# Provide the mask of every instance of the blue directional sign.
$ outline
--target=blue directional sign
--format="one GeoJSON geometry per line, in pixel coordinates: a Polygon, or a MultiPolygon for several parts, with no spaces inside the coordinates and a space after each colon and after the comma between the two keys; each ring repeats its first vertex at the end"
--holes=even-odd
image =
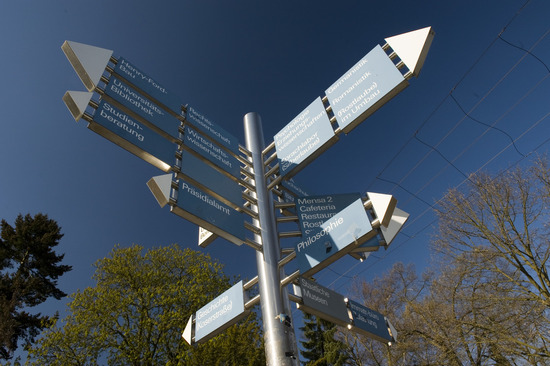
{"type": "Polygon", "coordinates": [[[274,137],[276,150],[279,163],[280,175],[287,177],[294,175],[320,154],[337,141],[335,134],[323,104],[320,97],[314,101],[279,132],[274,137]]]}
{"type": "Polygon", "coordinates": [[[244,307],[244,294],[242,281],[240,281],[222,294],[196,312],[195,319],[195,342],[199,343],[203,342],[220,333],[228,327],[234,324],[241,319],[247,314],[244,307]]]}
{"type": "Polygon", "coordinates": [[[183,146],[197,153],[210,162],[216,167],[239,179],[241,175],[240,170],[240,164],[239,160],[211,140],[205,137],[196,130],[187,125],[184,127],[183,146]]]}
{"type": "Polygon", "coordinates": [[[182,103],[179,97],[172,93],[152,78],[144,73],[139,69],[125,59],[120,57],[114,69],[114,73],[127,81],[137,88],[143,93],[146,94],[152,98],[159,104],[164,106],[175,114],[180,116],[182,103]]]}
{"type": "Polygon", "coordinates": [[[107,85],[105,91],[105,95],[109,100],[117,104],[127,113],[140,120],[165,138],[175,142],[179,139],[179,127],[181,123],[179,120],[165,111],[156,104],[116,77],[112,76],[107,85]]]}
{"type": "Polygon", "coordinates": [[[345,133],[349,132],[390,99],[404,89],[409,84],[381,47],[377,46],[372,50],[326,90],[325,93],[328,99],[339,126],[345,133]]]}
{"type": "Polygon", "coordinates": [[[137,121],[111,104],[101,99],[98,107],[88,128],[104,137],[167,173],[175,163],[176,145],[166,140],[143,124],[137,121]]]}
{"type": "Polygon", "coordinates": [[[348,303],[352,316],[352,322],[354,331],[383,342],[391,342],[392,338],[388,332],[388,328],[386,324],[385,317],[381,314],[364,306],[359,303],[350,300],[348,303]]]}
{"type": "Polygon", "coordinates": [[[296,244],[296,251],[300,273],[304,276],[309,276],[346,254],[354,248],[376,235],[376,231],[372,229],[368,216],[365,210],[359,193],[301,197],[296,199],[296,208],[302,233],[302,240],[296,244]]]}
{"type": "Polygon", "coordinates": [[[331,322],[342,326],[346,326],[350,320],[345,300],[343,296],[331,290],[303,277],[299,277],[299,284],[300,292],[299,296],[302,298],[302,302],[299,304],[299,308],[309,313],[331,322]]]}
{"type": "Polygon", "coordinates": [[[195,156],[184,150],[181,153],[182,159],[181,174],[203,190],[210,191],[210,193],[227,204],[236,207],[241,207],[243,203],[241,186],[235,181],[224,175],[205,163],[195,156]]]}
{"type": "Polygon", "coordinates": [[[218,235],[235,244],[240,245],[244,242],[245,236],[244,220],[243,213],[237,211],[188,182],[180,178],[177,199],[177,204],[171,208],[172,212],[218,235]]]}
{"type": "Polygon", "coordinates": [[[235,137],[213,122],[201,113],[192,107],[188,105],[185,118],[195,127],[211,138],[217,143],[229,149],[233,154],[237,156],[240,154],[239,147],[239,142],[236,137],[235,137]]]}

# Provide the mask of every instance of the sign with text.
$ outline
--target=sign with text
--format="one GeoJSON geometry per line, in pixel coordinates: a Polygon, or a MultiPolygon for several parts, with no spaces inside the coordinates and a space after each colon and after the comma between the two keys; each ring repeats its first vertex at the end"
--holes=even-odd
{"type": "Polygon", "coordinates": [[[301,197],[296,198],[296,209],[302,234],[302,240],[296,244],[296,250],[299,270],[302,276],[310,276],[346,254],[354,248],[362,244],[372,237],[376,235],[376,231],[372,229],[368,216],[365,210],[359,193],[301,197]]]}
{"type": "Polygon", "coordinates": [[[224,175],[199,159],[195,156],[184,149],[181,153],[182,160],[181,167],[181,172],[177,174],[182,175],[203,190],[215,196],[225,203],[236,208],[241,207],[243,203],[241,186],[235,181],[224,175]]]}
{"type": "Polygon", "coordinates": [[[240,164],[239,160],[218,145],[206,138],[188,125],[187,124],[184,128],[183,144],[185,148],[192,150],[206,159],[218,168],[228,173],[234,177],[240,178],[240,164]]]}
{"type": "Polygon", "coordinates": [[[298,307],[309,313],[326,320],[342,326],[347,326],[350,320],[346,303],[343,296],[331,290],[303,277],[299,277],[299,290],[300,294],[296,294],[302,298],[302,302],[298,307]]]}
{"type": "MultiPolygon", "coordinates": [[[[297,196],[308,196],[309,194],[307,193],[295,183],[294,178],[289,178],[291,179],[281,181],[278,186],[282,195],[278,197],[279,202],[294,203],[297,196]]],[[[295,207],[286,207],[288,208],[281,209],[281,213],[285,215],[290,215],[295,216],[296,212],[295,207]]]]}
{"type": "Polygon", "coordinates": [[[101,100],[98,107],[88,128],[104,137],[158,168],[166,172],[170,171],[175,162],[176,145],[166,140],[143,124],[130,117],[119,109],[103,100],[101,100]]]}
{"type": "Polygon", "coordinates": [[[320,154],[337,141],[335,134],[323,104],[320,97],[313,102],[279,132],[274,136],[275,146],[280,166],[280,175],[287,177],[294,175],[320,154]]]}
{"type": "Polygon", "coordinates": [[[177,115],[180,115],[182,103],[179,97],[169,91],[155,80],[144,73],[124,58],[120,57],[114,69],[114,73],[133,85],[143,93],[146,94],[170,110],[177,115]]]}
{"type": "Polygon", "coordinates": [[[105,91],[105,96],[111,101],[118,104],[125,112],[144,123],[167,139],[176,142],[179,138],[179,127],[181,123],[179,120],[165,111],[156,104],[116,77],[112,76],[107,85],[105,91]]]}
{"type": "Polygon", "coordinates": [[[348,133],[384,104],[406,87],[408,83],[381,47],[377,46],[372,50],[339,79],[328,88],[325,93],[339,126],[344,133],[348,133]]]}
{"type": "Polygon", "coordinates": [[[240,154],[239,147],[239,142],[236,137],[235,137],[216,124],[192,107],[188,106],[185,118],[195,127],[201,131],[219,144],[229,149],[233,154],[237,156],[240,154]]]}
{"type": "Polygon", "coordinates": [[[235,244],[240,245],[244,242],[245,235],[244,220],[243,213],[239,212],[184,180],[179,178],[179,188],[177,194],[177,204],[171,207],[171,211],[180,216],[235,244]]]}
{"type": "Polygon", "coordinates": [[[247,314],[244,307],[244,293],[242,280],[196,312],[195,319],[195,342],[199,343],[207,340],[218,334],[241,319],[247,314]]]}
{"type": "Polygon", "coordinates": [[[386,324],[385,317],[381,314],[364,306],[359,303],[350,300],[348,303],[349,308],[352,315],[352,323],[355,328],[351,328],[356,332],[385,343],[393,341],[390,335],[386,324]]]}

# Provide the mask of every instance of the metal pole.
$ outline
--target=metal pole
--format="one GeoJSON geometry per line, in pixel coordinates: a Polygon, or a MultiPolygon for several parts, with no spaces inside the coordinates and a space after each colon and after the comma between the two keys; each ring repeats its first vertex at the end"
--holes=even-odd
{"type": "Polygon", "coordinates": [[[256,255],[259,283],[260,297],[264,334],[266,361],[267,366],[292,366],[298,364],[298,356],[293,327],[285,325],[276,317],[280,314],[290,315],[290,309],[286,289],[281,289],[281,271],[278,264],[281,256],[272,196],[268,192],[265,176],[262,154],[265,145],[260,116],[256,113],[249,113],[244,116],[244,129],[247,149],[252,153],[251,159],[254,171],[257,204],[255,208],[260,219],[253,219],[254,224],[261,229],[259,234],[255,234],[256,241],[262,244],[262,252],[258,251],[256,255]]]}

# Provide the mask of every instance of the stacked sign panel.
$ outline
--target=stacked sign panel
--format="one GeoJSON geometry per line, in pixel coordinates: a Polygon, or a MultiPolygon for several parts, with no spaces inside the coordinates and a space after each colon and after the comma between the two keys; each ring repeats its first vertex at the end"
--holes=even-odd
{"type": "Polygon", "coordinates": [[[346,133],[350,131],[394,96],[404,89],[409,84],[381,47],[377,46],[358,62],[339,79],[330,86],[325,92],[332,110],[340,128],[346,133]]]}
{"type": "Polygon", "coordinates": [[[295,245],[300,273],[304,276],[310,276],[341,257],[359,245],[376,235],[376,231],[372,229],[368,216],[365,210],[359,193],[300,197],[296,201],[296,209],[302,234],[302,240],[295,245]]]}
{"type": "Polygon", "coordinates": [[[278,133],[274,137],[275,145],[279,162],[280,175],[288,178],[295,174],[329,147],[336,142],[337,138],[334,133],[333,129],[324,106],[320,98],[318,98],[313,102],[278,133]]]}

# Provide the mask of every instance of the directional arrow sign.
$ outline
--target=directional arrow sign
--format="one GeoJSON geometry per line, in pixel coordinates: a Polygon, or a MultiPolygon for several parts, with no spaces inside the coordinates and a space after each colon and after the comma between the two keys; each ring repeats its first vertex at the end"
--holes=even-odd
{"type": "Polygon", "coordinates": [[[394,211],[397,201],[392,195],[367,192],[367,197],[371,204],[376,217],[380,222],[381,226],[388,226],[394,211]]]}
{"type": "MultiPolygon", "coordinates": [[[[175,155],[177,146],[154,132],[145,125],[139,122],[111,104],[101,99],[97,109],[94,113],[93,118],[88,124],[88,128],[135,155],[165,172],[170,171],[177,161],[175,155]]],[[[77,121],[83,116],[90,101],[93,93],[87,92],[67,91],[64,96],[63,100],[77,121]]]]}
{"type": "Polygon", "coordinates": [[[219,334],[224,330],[246,316],[250,312],[245,310],[244,303],[244,292],[242,280],[240,281],[196,312],[196,314],[190,318],[184,331],[182,337],[190,344],[204,342],[219,334]],[[195,321],[194,332],[194,343],[192,333],[193,317],[195,321]]]}
{"type": "Polygon", "coordinates": [[[238,159],[214,142],[193,128],[192,128],[187,124],[184,128],[183,147],[188,150],[192,151],[197,155],[199,155],[217,169],[223,172],[225,172],[236,178],[240,178],[240,163],[238,159]]]}
{"type": "Polygon", "coordinates": [[[308,313],[312,314],[338,325],[346,327],[355,332],[385,343],[391,342],[395,341],[397,333],[389,321],[382,314],[370,309],[355,301],[347,299],[343,296],[315,282],[300,276],[298,280],[298,285],[294,285],[294,293],[302,299],[296,306],[308,313]]]}
{"type": "Polygon", "coordinates": [[[177,174],[190,181],[204,191],[214,196],[225,203],[235,208],[241,207],[243,203],[241,186],[235,181],[226,176],[205,163],[199,158],[185,150],[181,152],[182,164],[181,171],[177,174]]]}
{"type": "Polygon", "coordinates": [[[213,233],[199,226],[198,245],[203,248],[204,248],[211,244],[217,237],[217,235],[213,234],[213,233]]]}
{"type": "Polygon", "coordinates": [[[196,110],[195,108],[188,106],[185,118],[190,124],[201,131],[219,144],[224,146],[236,156],[240,155],[239,146],[239,142],[236,137],[235,137],[213,122],[203,114],[196,110]]]}
{"type": "Polygon", "coordinates": [[[69,91],[67,91],[62,99],[68,108],[76,122],[79,121],[84,114],[93,95],[93,92],[69,91]]]}
{"type": "Polygon", "coordinates": [[[279,132],[274,137],[275,145],[280,166],[280,175],[288,178],[295,174],[329,147],[333,145],[338,139],[335,135],[324,106],[320,98],[318,98],[313,102],[279,132]]]}
{"type": "Polygon", "coordinates": [[[380,227],[382,242],[378,236],[374,237],[376,238],[371,239],[364,244],[354,249],[353,252],[368,252],[375,251],[379,249],[380,245],[382,245],[386,248],[389,246],[401,229],[407,220],[410,215],[397,207],[393,210],[393,214],[389,223],[387,226],[382,226],[380,227]]]}
{"type": "Polygon", "coordinates": [[[350,300],[348,303],[352,318],[352,326],[351,330],[377,340],[385,343],[394,341],[389,333],[385,318],[383,315],[360,304],[360,303],[350,300]]]}
{"type": "Polygon", "coordinates": [[[176,204],[170,207],[172,212],[182,217],[235,244],[240,245],[244,242],[245,237],[244,218],[242,213],[237,211],[210,195],[204,192],[183,179],[179,179],[177,192],[172,191],[172,174],[153,177],[147,184],[157,201],[162,207],[170,202],[171,198],[175,200],[176,204]]]}
{"type": "Polygon", "coordinates": [[[345,327],[350,322],[345,297],[331,290],[303,277],[299,277],[299,287],[294,287],[296,295],[302,298],[302,302],[298,304],[298,307],[306,312],[317,316],[331,322],[345,327]]]}
{"type": "Polygon", "coordinates": [[[400,58],[411,72],[413,76],[417,77],[423,65],[435,34],[431,27],[424,28],[384,39],[400,58]]]}
{"type": "Polygon", "coordinates": [[[330,264],[376,235],[376,231],[372,227],[364,207],[359,193],[346,194],[300,197],[296,199],[296,208],[302,233],[302,240],[296,244],[296,251],[300,273],[304,276],[310,276],[330,264]]]}
{"type": "Polygon", "coordinates": [[[110,59],[114,51],[70,41],[65,41],[61,47],[66,56],[83,83],[89,91],[93,91],[97,86],[110,59]]]}
{"type": "MultiPolygon", "coordinates": [[[[377,46],[371,51],[325,91],[329,103],[342,131],[348,133],[388,101],[408,86],[408,83],[381,46],[377,46]]],[[[413,75],[418,75],[423,64],[434,35],[433,31],[429,27],[421,30],[391,37],[386,40],[396,53],[410,70],[413,75]]]]}
{"type": "Polygon", "coordinates": [[[176,159],[175,155],[177,147],[175,144],[163,138],[143,124],[138,122],[114,106],[102,100],[99,105],[93,117],[93,121],[89,123],[88,128],[130,152],[167,173],[175,165],[176,159]]]}
{"type": "Polygon", "coordinates": [[[179,129],[181,122],[163,109],[117,77],[113,76],[109,81],[106,87],[104,98],[113,104],[115,104],[131,116],[145,124],[170,141],[176,142],[179,138],[179,129]]]}
{"type": "Polygon", "coordinates": [[[148,98],[153,100],[164,108],[171,111],[176,115],[180,115],[182,104],[180,98],[176,95],[172,93],[154,79],[143,72],[124,58],[120,57],[114,69],[114,73],[139,90],[142,94],[146,94],[148,98]]]}
{"type": "Polygon", "coordinates": [[[325,91],[331,107],[340,127],[344,133],[348,133],[375,111],[406,87],[408,83],[389,57],[380,46],[377,46],[325,91]]]}
{"type": "Polygon", "coordinates": [[[400,208],[395,208],[395,209],[390,222],[387,227],[382,226],[381,228],[382,234],[386,243],[386,247],[389,246],[395,237],[399,232],[407,220],[410,215],[404,211],[399,209],[400,208]]]}

